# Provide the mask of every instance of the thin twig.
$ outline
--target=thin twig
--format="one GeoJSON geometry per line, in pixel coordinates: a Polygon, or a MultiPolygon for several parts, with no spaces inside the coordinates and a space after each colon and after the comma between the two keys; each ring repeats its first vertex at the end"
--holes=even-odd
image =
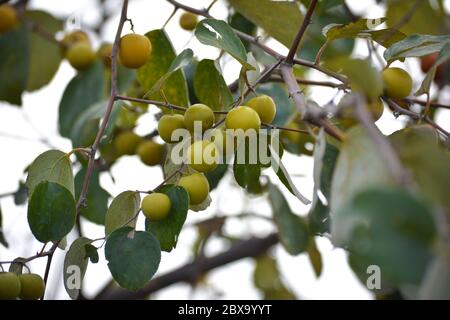
{"type": "Polygon", "coordinates": [[[299,48],[300,43],[302,39],[305,34],[308,27],[311,22],[311,18],[317,5],[318,1],[319,0],[312,0],[304,17],[303,22],[293,41],[285,61],[286,61],[287,64],[292,64],[295,56],[299,48]]]}

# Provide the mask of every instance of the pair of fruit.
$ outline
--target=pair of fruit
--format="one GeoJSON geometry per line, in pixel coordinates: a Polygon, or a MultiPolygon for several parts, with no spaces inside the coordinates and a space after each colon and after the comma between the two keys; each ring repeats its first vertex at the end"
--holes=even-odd
{"type": "Polygon", "coordinates": [[[127,131],[119,134],[115,137],[114,142],[114,147],[115,151],[118,156],[127,155],[132,155],[137,154],[143,163],[150,166],[153,166],[161,163],[164,153],[164,146],[155,142],[156,141],[143,139],[132,131],[127,131]]]}
{"type": "Polygon", "coordinates": [[[12,30],[16,27],[18,23],[18,19],[16,10],[13,6],[6,4],[2,5],[0,5],[0,34],[8,32],[12,30]]]}
{"type": "Polygon", "coordinates": [[[62,51],[66,58],[74,69],[79,70],[83,70],[87,68],[94,62],[96,58],[96,54],[93,49],[90,42],[88,34],[81,30],[76,30],[64,36],[61,42],[62,51]]]}
{"type": "MultiPolygon", "coordinates": [[[[169,214],[172,206],[170,198],[165,193],[152,193],[143,198],[141,208],[146,218],[152,221],[160,221],[166,218],[169,214]]],[[[180,178],[178,185],[184,188],[187,192],[189,196],[189,203],[192,205],[197,205],[205,201],[209,193],[209,184],[207,178],[201,173],[192,173],[194,174],[187,175],[180,178]]]]}
{"type": "Polygon", "coordinates": [[[42,297],[44,293],[45,289],[45,284],[43,280],[39,275],[30,273],[28,274],[22,274],[18,275],[12,272],[5,272],[0,274],[0,300],[8,300],[15,299],[19,298],[25,300],[36,300],[42,297]]]}

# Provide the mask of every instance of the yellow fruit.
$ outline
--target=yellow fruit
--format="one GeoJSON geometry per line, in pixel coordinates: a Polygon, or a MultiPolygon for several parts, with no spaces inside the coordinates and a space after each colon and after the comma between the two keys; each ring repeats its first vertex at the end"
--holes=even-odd
{"type": "Polygon", "coordinates": [[[65,35],[63,39],[61,41],[61,50],[63,55],[65,55],[68,49],[72,46],[78,43],[85,43],[89,45],[90,45],[90,42],[89,37],[87,33],[81,30],[76,30],[72,32],[65,35]]]}
{"type": "Polygon", "coordinates": [[[200,173],[194,173],[188,176],[184,176],[179,180],[178,185],[184,188],[188,192],[191,205],[196,205],[201,203],[207,199],[209,192],[209,183],[204,174],[200,173]]]}
{"type": "Polygon", "coordinates": [[[185,30],[190,31],[194,30],[198,22],[198,16],[195,14],[188,12],[181,14],[179,22],[182,29],[183,28],[185,30]]]}
{"type": "Polygon", "coordinates": [[[219,152],[216,146],[213,142],[207,140],[195,141],[188,149],[187,152],[188,163],[190,167],[197,171],[202,172],[208,172],[213,170],[217,167],[219,160],[219,152]]]}
{"type": "Polygon", "coordinates": [[[119,53],[120,63],[124,66],[128,68],[136,69],[142,67],[148,60],[151,54],[152,50],[152,46],[150,40],[146,36],[135,34],[127,34],[120,39],[119,49],[119,53]]]}
{"type": "Polygon", "coordinates": [[[18,276],[21,284],[21,289],[19,297],[24,300],[36,300],[42,297],[44,293],[45,289],[45,284],[43,279],[37,274],[22,274],[18,276]]]}
{"type": "Polygon", "coordinates": [[[19,295],[21,290],[21,285],[20,281],[18,277],[15,273],[9,272],[3,272],[5,273],[0,273],[0,300],[10,300],[18,298],[19,295]]]}
{"type": "Polygon", "coordinates": [[[168,215],[170,211],[171,207],[171,203],[170,199],[166,194],[160,193],[153,193],[148,195],[143,199],[142,203],[141,208],[146,218],[152,221],[157,221],[165,219],[168,215]]]}
{"type": "Polygon", "coordinates": [[[248,101],[246,105],[251,108],[255,110],[258,114],[262,122],[269,123],[270,123],[274,120],[276,113],[276,107],[275,103],[271,97],[266,95],[260,95],[262,96],[255,97],[248,101]]]}
{"type": "Polygon", "coordinates": [[[91,65],[94,61],[96,57],[95,53],[92,49],[90,45],[84,42],[80,42],[73,45],[67,50],[66,57],[70,64],[77,70],[81,70],[85,69],[91,65]]]}
{"type": "Polygon", "coordinates": [[[181,140],[180,136],[172,138],[172,134],[175,130],[180,129],[185,129],[184,116],[179,114],[175,114],[171,115],[163,115],[160,119],[158,123],[158,131],[160,136],[165,142],[170,143],[177,142],[181,140]]]}
{"type": "Polygon", "coordinates": [[[413,83],[411,76],[404,70],[399,68],[388,68],[383,71],[384,90],[387,96],[394,99],[401,99],[406,98],[410,94],[412,89],[413,83]]]}
{"type": "Polygon", "coordinates": [[[240,129],[247,131],[248,129],[252,129],[258,131],[261,125],[261,121],[259,116],[257,112],[253,109],[249,107],[245,106],[240,106],[230,110],[227,115],[225,120],[226,128],[235,130],[240,129]]]}
{"type": "Polygon", "coordinates": [[[137,149],[137,153],[144,164],[151,166],[153,166],[161,163],[163,158],[164,152],[164,146],[155,142],[151,140],[145,140],[147,141],[143,141],[138,145],[137,149]]]}
{"type": "Polygon", "coordinates": [[[137,147],[141,141],[141,138],[133,132],[129,131],[130,132],[125,132],[121,133],[115,137],[113,141],[115,149],[118,155],[134,155],[136,152],[137,147]]]}
{"type": "Polygon", "coordinates": [[[15,28],[18,23],[17,13],[16,12],[15,8],[7,4],[0,6],[0,33],[4,33],[10,31],[15,28]]]}
{"type": "Polygon", "coordinates": [[[97,57],[103,61],[104,65],[108,68],[112,67],[111,66],[111,58],[113,46],[113,44],[109,43],[103,43],[100,47],[97,52],[97,57]]]}
{"type": "Polygon", "coordinates": [[[203,104],[194,104],[187,109],[184,115],[184,122],[186,127],[189,131],[193,132],[195,127],[195,122],[201,122],[201,127],[202,132],[212,127],[214,123],[215,117],[214,113],[211,108],[203,104]]]}
{"type": "Polygon", "coordinates": [[[234,153],[237,148],[236,143],[234,140],[232,135],[221,129],[215,128],[207,132],[204,137],[208,140],[214,143],[218,151],[219,156],[223,159],[227,159],[231,157],[234,153]]]}
{"type": "MultiPolygon", "coordinates": [[[[358,117],[356,115],[355,110],[355,106],[347,104],[345,96],[339,104],[340,112],[338,116],[340,124],[348,128],[353,126],[359,123],[358,117]]],[[[367,107],[371,114],[375,122],[380,119],[384,111],[384,106],[381,100],[378,99],[374,101],[367,104],[367,107]]]]}
{"type": "MultiPolygon", "coordinates": [[[[298,144],[300,142],[302,133],[294,131],[284,130],[282,130],[280,136],[285,139],[294,144],[298,144]]],[[[285,127],[289,129],[300,130],[300,127],[298,123],[294,121],[290,122],[285,127]]]]}

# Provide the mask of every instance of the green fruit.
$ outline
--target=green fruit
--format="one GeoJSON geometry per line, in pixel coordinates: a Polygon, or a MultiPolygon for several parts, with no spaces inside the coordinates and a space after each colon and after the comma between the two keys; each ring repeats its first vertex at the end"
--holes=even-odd
{"type": "Polygon", "coordinates": [[[151,140],[147,140],[140,143],[137,148],[137,153],[143,163],[149,166],[153,166],[161,163],[162,162],[165,149],[163,145],[157,143],[151,140]]]}
{"type": "Polygon", "coordinates": [[[197,171],[202,172],[208,172],[213,170],[217,167],[219,160],[219,152],[216,146],[213,142],[205,140],[195,142],[188,147],[187,153],[188,163],[190,167],[197,171]]]}
{"type": "Polygon", "coordinates": [[[411,93],[412,89],[413,83],[411,76],[405,70],[398,68],[388,68],[383,71],[384,90],[387,96],[393,99],[403,99],[407,97],[411,93]]]}
{"type": "Polygon", "coordinates": [[[180,17],[179,23],[180,23],[181,28],[185,30],[190,31],[194,30],[198,22],[198,16],[195,14],[188,12],[184,12],[180,17]]]}
{"type": "Polygon", "coordinates": [[[43,279],[37,274],[22,274],[18,276],[21,284],[21,289],[19,297],[24,300],[36,300],[42,297],[44,293],[45,289],[45,284],[43,279]]]}
{"type": "Polygon", "coordinates": [[[120,63],[124,66],[128,68],[136,69],[141,67],[146,64],[151,54],[152,50],[152,46],[150,40],[146,36],[135,34],[127,34],[120,39],[119,49],[119,53],[120,63]]]}
{"type": "Polygon", "coordinates": [[[6,272],[4,273],[0,273],[0,300],[12,300],[18,298],[19,295],[21,290],[21,283],[18,277],[15,273],[10,272],[6,272]]]}
{"type": "Polygon", "coordinates": [[[78,70],[83,70],[90,66],[94,61],[96,57],[95,53],[92,49],[90,45],[84,42],[80,42],[75,44],[68,49],[66,53],[66,57],[69,62],[74,69],[78,70]]]}
{"type": "Polygon", "coordinates": [[[158,131],[160,136],[165,142],[170,143],[177,142],[181,140],[181,138],[176,138],[172,139],[172,134],[175,130],[180,129],[185,129],[184,116],[179,114],[174,114],[172,115],[163,115],[160,119],[158,123],[158,131]]]}
{"type": "Polygon", "coordinates": [[[118,155],[134,155],[138,146],[141,141],[141,137],[130,131],[126,132],[124,132],[119,134],[115,137],[113,141],[115,149],[118,155]]]}
{"type": "Polygon", "coordinates": [[[15,28],[18,23],[18,20],[16,10],[13,6],[6,4],[4,5],[0,5],[0,33],[4,33],[10,31],[15,28]]]}
{"type": "Polygon", "coordinates": [[[209,183],[206,177],[201,173],[194,173],[188,176],[184,176],[179,180],[178,185],[184,188],[188,192],[191,205],[197,205],[203,202],[207,199],[209,192],[209,183]]]}
{"type": "Polygon", "coordinates": [[[274,120],[276,113],[276,107],[275,103],[271,97],[266,95],[263,95],[253,98],[247,102],[247,106],[253,109],[257,112],[259,116],[261,121],[265,123],[270,123],[274,120]]]}
{"type": "Polygon", "coordinates": [[[148,195],[143,199],[142,203],[141,208],[146,218],[152,221],[159,221],[165,219],[168,215],[170,211],[171,207],[171,203],[170,199],[166,194],[160,193],[153,193],[148,195]]]}
{"type": "Polygon", "coordinates": [[[184,122],[186,127],[189,131],[193,132],[195,127],[195,122],[201,122],[201,127],[202,132],[212,127],[214,123],[215,117],[213,110],[209,107],[203,104],[194,104],[187,109],[184,115],[184,122]]]}
{"type": "Polygon", "coordinates": [[[249,107],[245,106],[238,106],[238,107],[231,109],[228,113],[225,120],[226,128],[235,130],[240,129],[247,131],[248,129],[252,129],[258,131],[261,126],[261,121],[259,116],[257,112],[253,109],[249,107]]]}
{"type": "MultiPolygon", "coordinates": [[[[356,106],[348,104],[347,100],[345,95],[339,104],[340,111],[338,116],[340,124],[345,128],[349,128],[359,123],[359,121],[355,111],[356,106]]],[[[367,107],[371,114],[374,120],[374,122],[378,121],[381,117],[384,111],[384,106],[381,100],[378,99],[372,102],[367,103],[367,107]]]]}
{"type": "Polygon", "coordinates": [[[110,68],[112,63],[111,59],[113,47],[113,44],[109,43],[103,43],[99,48],[97,51],[97,57],[102,61],[105,66],[105,67],[110,68]]]}

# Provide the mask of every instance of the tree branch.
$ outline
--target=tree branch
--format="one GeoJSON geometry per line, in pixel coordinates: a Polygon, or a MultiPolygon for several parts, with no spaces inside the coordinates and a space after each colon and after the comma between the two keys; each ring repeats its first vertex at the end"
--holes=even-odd
{"type": "Polygon", "coordinates": [[[285,61],[286,61],[287,64],[292,64],[295,56],[297,52],[301,41],[311,21],[311,18],[318,2],[318,0],[312,0],[308,8],[307,12],[305,16],[302,24],[299,30],[294,39],[292,44],[285,61]]]}
{"type": "Polygon", "coordinates": [[[117,287],[111,282],[97,294],[94,299],[99,300],[123,300],[142,299],[155,292],[169,286],[180,282],[191,283],[195,283],[199,276],[211,270],[242,259],[252,257],[256,257],[267,251],[267,250],[278,242],[278,238],[277,234],[272,234],[264,238],[253,238],[236,243],[228,250],[212,257],[207,257],[199,258],[194,261],[165,274],[151,280],[149,284],[140,290],[135,292],[131,292],[117,287]]]}

